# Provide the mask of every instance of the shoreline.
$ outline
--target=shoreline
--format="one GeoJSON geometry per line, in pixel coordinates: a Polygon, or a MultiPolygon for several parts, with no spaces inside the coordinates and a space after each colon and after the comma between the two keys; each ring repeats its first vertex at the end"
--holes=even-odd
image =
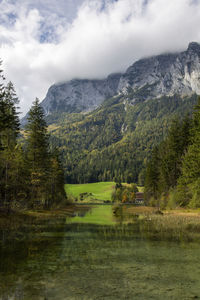
{"type": "MultiPolygon", "coordinates": [[[[113,214],[118,218],[122,218],[123,222],[121,224],[122,227],[127,226],[133,229],[133,232],[137,232],[142,236],[148,239],[168,240],[173,240],[178,241],[182,240],[187,241],[200,241],[200,209],[178,209],[162,211],[159,211],[158,208],[144,206],[144,207],[124,205],[121,206],[113,205],[113,214]]],[[[0,233],[4,233],[10,235],[15,239],[15,232],[17,237],[20,232],[25,232],[26,234],[30,232],[36,232],[40,231],[40,225],[45,226],[52,226],[54,224],[65,223],[66,218],[74,217],[74,213],[79,210],[89,210],[92,205],[74,205],[72,204],[67,207],[48,210],[27,210],[12,212],[12,214],[8,215],[0,213],[0,233]]]]}

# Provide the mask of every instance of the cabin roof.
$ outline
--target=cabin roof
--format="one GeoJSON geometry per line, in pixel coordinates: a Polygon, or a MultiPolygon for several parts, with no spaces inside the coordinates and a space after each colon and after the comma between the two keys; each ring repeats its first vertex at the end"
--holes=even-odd
{"type": "Polygon", "coordinates": [[[136,192],[136,199],[144,199],[144,193],[140,192],[136,192]]]}

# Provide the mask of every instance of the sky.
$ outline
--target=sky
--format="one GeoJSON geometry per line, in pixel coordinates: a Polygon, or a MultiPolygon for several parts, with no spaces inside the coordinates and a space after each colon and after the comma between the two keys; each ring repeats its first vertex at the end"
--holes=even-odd
{"type": "Polygon", "coordinates": [[[186,49],[190,41],[200,42],[200,0],[65,0],[0,0],[0,58],[3,62],[1,67],[7,79],[13,82],[20,101],[20,108],[22,115],[26,113],[36,97],[43,100],[50,86],[55,83],[66,81],[76,78],[103,78],[111,73],[123,72],[138,59],[162,53],[182,51],[186,49]]]}

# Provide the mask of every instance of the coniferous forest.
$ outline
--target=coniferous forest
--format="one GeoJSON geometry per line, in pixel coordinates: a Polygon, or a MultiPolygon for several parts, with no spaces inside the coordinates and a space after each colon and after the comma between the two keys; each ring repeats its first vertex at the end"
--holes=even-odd
{"type": "Polygon", "coordinates": [[[167,137],[157,146],[153,149],[150,161],[147,164],[145,180],[145,191],[147,203],[154,206],[158,206],[162,208],[174,208],[178,206],[195,208],[200,207],[199,194],[200,196],[200,165],[200,97],[198,103],[194,108],[194,111],[192,117],[186,116],[182,119],[174,119],[169,130],[167,137]]]}
{"type": "Polygon", "coordinates": [[[64,187],[64,174],[57,149],[50,146],[48,133],[43,110],[39,104],[38,98],[34,101],[29,113],[27,125],[25,131],[25,138],[21,143],[20,134],[20,125],[18,111],[18,100],[12,83],[5,84],[5,80],[2,69],[0,72],[1,79],[0,92],[0,208],[4,209],[9,212],[13,208],[33,208],[37,207],[48,208],[61,202],[66,198],[64,187]]]}
{"type": "Polygon", "coordinates": [[[183,98],[177,95],[175,96],[136,102],[134,105],[128,103],[124,104],[124,97],[118,97],[107,100],[96,110],[86,114],[80,114],[55,113],[47,116],[48,129],[51,133],[51,142],[59,148],[65,171],[65,181],[68,183],[83,183],[103,181],[119,181],[123,182],[144,184],[144,173],[147,161],[151,157],[151,152],[154,146],[159,144],[166,136],[172,121],[176,116],[180,118],[187,113],[191,116],[193,110],[193,106],[197,103],[197,99],[196,95],[183,98]]]}

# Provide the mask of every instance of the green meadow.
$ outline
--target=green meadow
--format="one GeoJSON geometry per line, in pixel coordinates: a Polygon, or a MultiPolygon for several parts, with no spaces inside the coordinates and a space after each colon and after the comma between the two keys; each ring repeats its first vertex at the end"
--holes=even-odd
{"type": "Polygon", "coordinates": [[[92,201],[97,200],[96,202],[99,202],[107,200],[111,200],[111,195],[113,191],[115,184],[114,182],[97,182],[97,183],[77,184],[66,184],[65,186],[65,190],[67,194],[68,195],[78,199],[79,202],[80,200],[80,194],[85,193],[89,194],[84,198],[83,202],[87,201],[88,202],[92,201]]]}

